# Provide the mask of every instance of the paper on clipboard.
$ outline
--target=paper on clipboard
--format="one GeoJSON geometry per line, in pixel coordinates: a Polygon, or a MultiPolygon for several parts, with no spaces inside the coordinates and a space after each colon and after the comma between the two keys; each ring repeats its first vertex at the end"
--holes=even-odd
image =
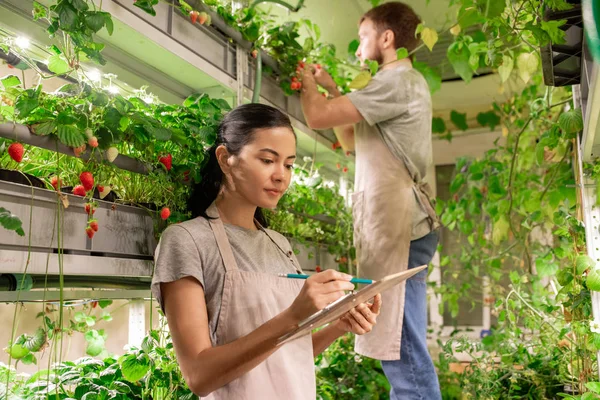
{"type": "Polygon", "coordinates": [[[277,347],[305,335],[320,327],[338,319],[357,305],[368,301],[373,298],[376,294],[381,293],[390,288],[406,280],[421,271],[427,268],[427,264],[419,267],[410,269],[402,272],[386,276],[382,279],[364,287],[360,291],[349,293],[299,323],[298,327],[292,331],[278,338],[277,347]]]}

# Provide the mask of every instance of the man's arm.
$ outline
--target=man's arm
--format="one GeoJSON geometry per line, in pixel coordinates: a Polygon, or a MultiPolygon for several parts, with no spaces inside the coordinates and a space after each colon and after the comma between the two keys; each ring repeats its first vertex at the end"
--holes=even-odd
{"type": "MultiPolygon", "coordinates": [[[[309,127],[315,129],[326,129],[356,124],[364,119],[357,109],[346,96],[341,96],[328,100],[321,95],[318,91],[316,81],[310,68],[306,68],[303,74],[303,82],[301,99],[304,116],[309,127]]],[[[342,139],[349,139],[342,135],[340,142],[343,146],[342,139]]],[[[352,143],[353,141],[353,131],[352,133],[352,143]]]]}
{"type": "MultiPolygon", "coordinates": [[[[355,147],[354,136],[354,125],[342,125],[344,126],[334,127],[333,130],[339,143],[344,151],[354,151],[355,147]]],[[[342,96],[342,95],[333,81],[332,79],[332,84],[325,86],[323,86],[333,98],[337,98],[342,96]]]]}

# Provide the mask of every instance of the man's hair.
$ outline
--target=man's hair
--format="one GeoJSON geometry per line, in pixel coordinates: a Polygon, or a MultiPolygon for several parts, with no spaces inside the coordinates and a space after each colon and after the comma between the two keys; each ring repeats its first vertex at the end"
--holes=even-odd
{"type": "Polygon", "coordinates": [[[373,8],[362,16],[360,23],[368,19],[372,21],[379,34],[389,29],[394,33],[395,44],[395,50],[404,47],[410,52],[414,50],[418,45],[420,40],[415,34],[418,24],[421,23],[421,19],[410,6],[399,1],[395,1],[382,4],[373,8]]]}

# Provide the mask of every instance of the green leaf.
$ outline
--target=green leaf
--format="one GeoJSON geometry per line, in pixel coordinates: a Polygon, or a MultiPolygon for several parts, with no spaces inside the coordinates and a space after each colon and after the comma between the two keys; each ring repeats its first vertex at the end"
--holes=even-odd
{"type": "Polygon", "coordinates": [[[560,127],[564,132],[568,134],[580,132],[583,128],[583,119],[581,109],[573,109],[562,113],[558,119],[558,123],[560,127]]]}
{"type": "Polygon", "coordinates": [[[397,58],[397,60],[401,60],[407,58],[409,55],[408,50],[405,48],[403,47],[396,50],[397,58]]]}
{"type": "Polygon", "coordinates": [[[584,274],[583,273],[583,272],[589,269],[594,269],[594,268],[596,264],[592,258],[587,255],[580,255],[576,257],[576,270],[578,275],[584,274]]]}
{"type": "Polygon", "coordinates": [[[24,347],[28,349],[28,350],[32,352],[36,352],[40,350],[45,343],[47,338],[45,330],[42,328],[38,328],[33,336],[28,336],[24,343],[24,347]]]}
{"type": "Polygon", "coordinates": [[[476,118],[478,123],[482,126],[488,126],[493,131],[495,127],[499,125],[500,123],[500,118],[496,113],[492,111],[489,111],[484,113],[482,112],[479,113],[476,118]]]}
{"type": "Polygon", "coordinates": [[[351,89],[355,89],[359,90],[362,89],[368,85],[372,78],[371,73],[367,71],[361,71],[360,73],[356,75],[356,76],[348,86],[351,89]]]}
{"type": "Polygon", "coordinates": [[[378,71],[379,69],[379,65],[377,61],[371,60],[365,60],[365,62],[367,65],[371,73],[371,75],[375,75],[378,71]]]}
{"type": "Polygon", "coordinates": [[[32,111],[38,107],[39,103],[38,99],[40,92],[33,89],[27,89],[18,96],[15,103],[15,110],[17,110],[20,118],[26,118],[32,111]]]}
{"type": "Polygon", "coordinates": [[[554,276],[558,270],[558,265],[550,260],[546,260],[544,257],[540,257],[535,260],[537,274],[541,277],[554,276]]]}
{"type": "Polygon", "coordinates": [[[86,13],[85,20],[86,25],[95,33],[99,31],[105,24],[106,19],[103,12],[90,12],[86,13]]]}
{"type": "Polygon", "coordinates": [[[441,76],[436,69],[431,68],[428,64],[419,61],[415,61],[413,64],[413,68],[420,72],[426,80],[430,90],[431,95],[441,89],[442,80],[441,76]]]}
{"type": "Polygon", "coordinates": [[[499,220],[494,222],[493,226],[492,235],[492,240],[494,245],[498,245],[502,242],[507,239],[510,226],[509,223],[503,215],[499,220]]]}
{"type": "Polygon", "coordinates": [[[468,47],[463,45],[462,47],[458,45],[459,43],[455,41],[448,49],[447,53],[447,57],[451,64],[455,72],[466,82],[470,82],[473,76],[473,70],[469,64],[470,54],[468,47]]]}
{"type": "Polygon", "coordinates": [[[17,76],[13,75],[8,75],[1,78],[0,77],[0,82],[1,82],[5,90],[10,88],[13,87],[21,85],[21,81],[20,80],[17,76]]]}
{"type": "Polygon", "coordinates": [[[540,24],[541,29],[545,31],[548,35],[553,44],[562,44],[566,42],[566,32],[559,28],[567,22],[567,20],[558,20],[544,21],[542,20],[540,24]]]}
{"type": "Polygon", "coordinates": [[[25,234],[22,228],[22,222],[17,216],[13,214],[8,210],[0,206],[0,223],[5,229],[14,231],[20,236],[24,236],[25,234]]]}
{"type": "Polygon", "coordinates": [[[48,69],[52,72],[59,75],[65,74],[70,69],[68,64],[60,55],[54,54],[48,58],[48,69]]]}
{"type": "Polygon", "coordinates": [[[585,383],[585,385],[588,389],[594,393],[599,394],[600,394],[600,382],[589,382],[585,383]]]}
{"type": "Polygon", "coordinates": [[[481,15],[475,6],[465,6],[458,12],[458,22],[463,31],[464,30],[472,25],[481,24],[485,22],[485,18],[481,15]]]}
{"type": "Polygon", "coordinates": [[[27,355],[20,359],[22,360],[20,360],[24,365],[28,365],[37,364],[37,359],[34,354],[30,353],[27,354],[27,355]]]}
{"type": "Polygon", "coordinates": [[[33,1],[33,10],[32,12],[34,20],[36,21],[40,19],[47,18],[48,16],[48,9],[43,5],[37,1],[33,1]]]}
{"type": "Polygon", "coordinates": [[[124,356],[120,361],[123,377],[127,380],[131,382],[136,382],[143,378],[147,374],[150,369],[150,360],[146,354],[140,354],[136,357],[137,356],[133,354],[129,354],[131,355],[124,356]]]}
{"type": "Polygon", "coordinates": [[[514,59],[510,56],[506,55],[502,55],[502,65],[498,67],[498,72],[500,76],[501,80],[502,83],[506,82],[509,78],[512,71],[514,67],[514,59]]]}
{"type": "Polygon", "coordinates": [[[460,113],[454,110],[452,110],[450,116],[451,121],[452,121],[455,126],[463,131],[467,131],[468,127],[466,120],[466,113],[460,113]]]}
{"type": "Polygon", "coordinates": [[[162,127],[155,127],[151,125],[147,124],[144,126],[148,132],[158,140],[161,141],[165,141],[170,140],[172,134],[170,130],[166,128],[162,127]]]}
{"type": "Polygon", "coordinates": [[[359,47],[360,43],[357,39],[355,39],[351,41],[348,46],[348,51],[349,55],[354,56],[359,47]]]}
{"type": "Polygon", "coordinates": [[[59,18],[60,29],[67,31],[70,31],[76,28],[77,18],[77,12],[72,6],[65,2],[63,2],[55,9],[58,10],[59,18]]]}
{"type": "Polygon", "coordinates": [[[57,135],[60,141],[67,146],[75,148],[80,146],[85,143],[85,138],[82,132],[74,125],[59,125],[57,135]]]}
{"type": "Polygon", "coordinates": [[[133,3],[133,5],[143,10],[149,14],[153,16],[156,16],[156,12],[153,7],[154,5],[158,4],[158,0],[138,0],[133,3]]]}
{"type": "Polygon", "coordinates": [[[97,330],[90,330],[86,332],[85,337],[86,341],[88,342],[86,348],[86,354],[87,354],[93,357],[98,356],[105,348],[105,340],[103,336],[99,334],[97,330]]]}
{"type": "Polygon", "coordinates": [[[109,13],[105,12],[103,12],[104,17],[105,21],[105,26],[108,34],[111,35],[113,34],[114,27],[111,15],[109,13]]]}
{"type": "Polygon", "coordinates": [[[103,309],[111,305],[112,305],[113,301],[111,300],[99,300],[98,302],[99,306],[103,309]]]}
{"type": "Polygon", "coordinates": [[[42,136],[46,136],[52,133],[56,130],[56,124],[55,120],[51,120],[53,121],[49,121],[45,122],[32,126],[32,131],[37,135],[42,136]]]}
{"type": "Polygon", "coordinates": [[[501,15],[504,10],[506,6],[506,0],[476,0],[477,5],[479,10],[484,17],[488,19],[495,18],[501,15]]]}
{"type": "Polygon", "coordinates": [[[84,0],[69,0],[73,7],[79,11],[87,11],[89,7],[88,6],[87,2],[84,0]]]}
{"type": "Polygon", "coordinates": [[[431,28],[427,27],[424,27],[420,35],[423,42],[430,51],[431,51],[438,40],[438,35],[437,31],[431,28]]]}
{"type": "Polygon", "coordinates": [[[443,119],[438,117],[434,117],[433,119],[432,117],[432,133],[436,133],[440,134],[445,133],[447,129],[445,123],[443,119]]]}
{"type": "Polygon", "coordinates": [[[308,53],[314,48],[314,41],[312,37],[307,37],[304,43],[303,50],[308,53]]]}
{"type": "Polygon", "coordinates": [[[539,62],[537,54],[533,53],[521,53],[517,58],[516,64],[519,72],[519,75],[524,82],[528,83],[532,75],[538,70],[539,62]]]}
{"type": "Polygon", "coordinates": [[[594,269],[588,273],[586,281],[586,284],[589,290],[596,291],[600,291],[600,270],[598,270],[594,269]]]}

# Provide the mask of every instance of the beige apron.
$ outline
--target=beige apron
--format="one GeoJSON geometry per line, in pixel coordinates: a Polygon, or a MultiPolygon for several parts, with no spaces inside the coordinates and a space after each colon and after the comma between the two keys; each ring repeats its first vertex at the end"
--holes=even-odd
{"type": "MultiPolygon", "coordinates": [[[[227,344],[251,332],[289,307],[298,294],[304,282],[298,280],[281,278],[275,275],[239,270],[236,262],[221,219],[209,219],[226,271],[221,305],[214,346],[227,344]]],[[[312,335],[307,335],[292,342],[285,344],[259,365],[244,375],[210,394],[206,399],[215,400],[259,400],[282,399],[303,400],[316,398],[316,383],[312,342],[312,335]]],[[[219,215],[214,203],[208,210],[208,215],[219,215]]],[[[293,261],[290,255],[286,254],[289,259],[293,261]]],[[[271,239],[278,248],[280,247],[271,239]]]]}
{"type": "MultiPolygon", "coordinates": [[[[416,202],[427,212],[431,231],[437,226],[437,218],[428,194],[426,185],[414,181],[405,165],[405,161],[397,159],[385,144],[380,132],[374,133],[372,128],[364,121],[355,126],[355,144],[356,158],[355,191],[353,197],[354,241],[357,255],[359,276],[377,280],[387,275],[407,270],[413,218],[416,202]]],[[[355,352],[379,360],[398,360],[400,356],[402,329],[404,313],[405,282],[382,293],[382,308],[376,324],[370,333],[356,337],[355,352]]]]}

